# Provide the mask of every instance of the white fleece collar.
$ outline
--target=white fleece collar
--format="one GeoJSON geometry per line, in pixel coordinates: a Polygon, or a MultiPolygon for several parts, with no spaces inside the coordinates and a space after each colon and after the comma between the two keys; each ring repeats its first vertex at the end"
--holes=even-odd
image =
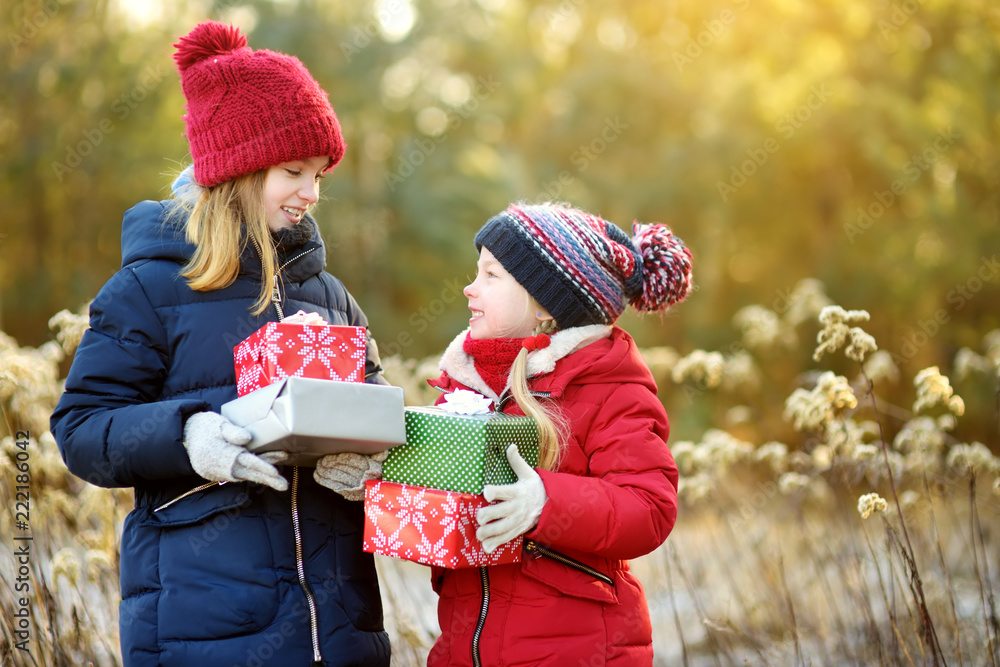
{"type": "MultiPolygon", "coordinates": [[[[531,377],[552,372],[557,362],[577,350],[599,340],[611,335],[612,326],[598,324],[571,328],[559,331],[550,336],[551,344],[546,348],[530,352],[527,357],[527,375],[531,377]]],[[[468,332],[467,328],[451,342],[443,354],[439,363],[440,370],[445,371],[451,378],[488,397],[495,401],[499,400],[499,396],[484,382],[475,368],[473,358],[462,348],[468,332]]],[[[509,388],[509,377],[505,389],[509,388]]]]}

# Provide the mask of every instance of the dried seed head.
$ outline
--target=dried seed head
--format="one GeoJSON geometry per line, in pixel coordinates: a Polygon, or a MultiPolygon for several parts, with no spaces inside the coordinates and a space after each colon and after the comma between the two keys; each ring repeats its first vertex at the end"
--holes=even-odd
{"type": "Polygon", "coordinates": [[[695,446],[693,442],[687,441],[681,441],[671,445],[671,450],[675,462],[682,477],[696,473],[695,466],[695,446]]]}
{"type": "Polygon", "coordinates": [[[834,352],[845,344],[847,340],[851,340],[847,353],[849,357],[858,361],[863,361],[864,355],[868,352],[877,349],[874,338],[858,327],[848,327],[850,323],[870,320],[869,312],[862,310],[856,310],[846,311],[838,305],[824,307],[818,318],[823,327],[817,335],[817,341],[818,345],[814,352],[813,359],[818,362],[826,352],[834,352]]]}
{"type": "Polygon", "coordinates": [[[54,579],[60,576],[65,576],[73,586],[76,586],[81,572],[81,565],[78,556],[72,547],[64,547],[57,552],[53,557],[51,563],[52,575],[54,579]]]}
{"type": "Polygon", "coordinates": [[[868,353],[875,352],[878,348],[874,337],[858,327],[852,327],[848,333],[850,342],[845,350],[845,355],[849,358],[862,363],[868,353]]]}
{"type": "Polygon", "coordinates": [[[759,305],[751,305],[741,309],[733,316],[733,324],[740,332],[743,345],[748,349],[793,348],[797,342],[797,336],[793,327],[782,321],[774,311],[759,305]]]}
{"type": "Polygon", "coordinates": [[[695,350],[678,360],[673,369],[671,376],[674,382],[679,384],[688,379],[693,380],[708,388],[715,388],[719,386],[723,378],[725,363],[723,355],[718,352],[707,352],[703,350],[695,350]]]}
{"type": "Polygon", "coordinates": [[[89,320],[87,313],[90,307],[85,307],[81,313],[72,313],[67,310],[60,311],[49,320],[48,327],[56,332],[56,338],[64,353],[68,356],[74,353],[85,332],[89,327],[89,320]]]}
{"type": "Polygon", "coordinates": [[[960,381],[972,376],[979,375],[991,376],[995,371],[995,365],[993,361],[987,357],[978,354],[970,348],[964,346],[956,354],[954,360],[954,376],[960,381]]]}
{"type": "Polygon", "coordinates": [[[959,444],[952,447],[947,454],[946,461],[948,468],[964,475],[975,474],[997,474],[1000,470],[1000,462],[984,444],[977,442],[969,444],[959,444]]]}
{"type": "Polygon", "coordinates": [[[785,444],[778,442],[768,442],[755,450],[753,454],[753,461],[765,464],[775,473],[779,474],[784,473],[787,469],[788,465],[787,461],[788,449],[785,444]]]}
{"type": "Polygon", "coordinates": [[[711,497],[713,489],[713,480],[706,474],[700,473],[690,477],[682,477],[679,482],[678,489],[679,500],[687,506],[695,505],[702,501],[711,497]]]}
{"type": "Polygon", "coordinates": [[[900,496],[900,504],[903,510],[909,510],[917,508],[920,504],[921,498],[920,494],[911,489],[907,489],[900,496]]]}
{"type": "Polygon", "coordinates": [[[941,374],[937,366],[933,366],[921,370],[914,379],[914,384],[917,389],[917,397],[913,407],[914,413],[942,404],[956,416],[964,415],[964,403],[960,397],[955,395],[948,378],[941,374]]]}
{"type": "Polygon", "coordinates": [[[787,496],[795,494],[806,489],[810,486],[812,480],[808,476],[793,472],[787,472],[780,476],[778,484],[780,493],[787,496]]]}
{"type": "Polygon", "coordinates": [[[916,451],[922,451],[937,454],[943,450],[947,436],[935,419],[925,416],[918,416],[905,423],[902,428],[897,434],[893,442],[893,448],[905,454],[916,451]]]}
{"type": "Polygon", "coordinates": [[[114,573],[114,563],[112,558],[103,550],[91,549],[86,552],[85,557],[87,578],[89,581],[96,582],[100,581],[102,576],[109,573],[114,573]]]}
{"type": "Polygon", "coordinates": [[[867,519],[873,512],[885,512],[888,507],[887,502],[880,496],[876,493],[869,493],[859,497],[858,502],[858,510],[863,519],[867,519]]]}
{"type": "Polygon", "coordinates": [[[793,329],[803,322],[815,318],[826,307],[833,303],[825,293],[825,288],[822,282],[813,278],[806,278],[799,282],[787,300],[787,307],[783,319],[793,329]]]}
{"type": "Polygon", "coordinates": [[[824,471],[829,469],[832,464],[832,455],[831,448],[825,445],[821,445],[814,448],[811,454],[812,463],[818,471],[824,471]]]}
{"type": "Polygon", "coordinates": [[[881,351],[875,351],[864,361],[864,370],[871,380],[876,383],[884,381],[890,382],[894,384],[899,381],[900,371],[889,352],[880,350],[881,351]]]}
{"type": "Polygon", "coordinates": [[[795,429],[799,431],[808,430],[813,431],[826,429],[828,423],[834,419],[839,411],[846,409],[854,409],[857,405],[857,400],[849,383],[843,376],[838,376],[829,370],[820,375],[813,390],[796,389],[786,400],[784,418],[792,422],[795,429]]]}

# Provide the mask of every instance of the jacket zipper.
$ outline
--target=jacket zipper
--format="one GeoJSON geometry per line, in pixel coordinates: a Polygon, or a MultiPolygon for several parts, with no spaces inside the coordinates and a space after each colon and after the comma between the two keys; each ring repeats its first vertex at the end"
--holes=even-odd
{"type": "MultiPolygon", "coordinates": [[[[288,260],[278,268],[274,275],[271,293],[271,301],[275,308],[278,318],[278,322],[283,321],[284,317],[281,301],[280,284],[280,276],[282,272],[288,265],[306,255],[318,249],[314,247],[302,252],[288,260]]],[[[260,250],[255,241],[253,244],[260,255],[260,250]]]]}
{"type": "MultiPolygon", "coordinates": [[[[495,412],[502,413],[505,406],[509,401],[513,399],[513,393],[508,389],[500,396],[499,396],[495,404],[495,412]]],[[[529,391],[530,395],[540,398],[548,398],[551,394],[551,392],[539,391],[529,391]]]]}
{"type": "Polygon", "coordinates": [[[484,566],[479,568],[482,588],[482,600],[479,618],[473,635],[471,648],[472,652],[472,658],[474,667],[481,667],[482,663],[481,660],[479,643],[484,627],[488,611],[490,597],[488,568],[484,566]]]}
{"type": "Polygon", "coordinates": [[[299,466],[294,466],[293,471],[291,502],[292,517],[295,546],[296,568],[299,582],[306,599],[310,615],[310,627],[313,650],[313,662],[322,662],[318,632],[318,614],[314,595],[309,586],[306,578],[303,555],[302,538],[297,498],[299,475],[299,466]]]}
{"type": "MultiPolygon", "coordinates": [[[[298,508],[298,493],[299,467],[294,465],[291,498],[291,506],[294,540],[296,568],[299,583],[305,597],[309,611],[310,619],[310,628],[314,662],[322,662],[318,632],[318,612],[314,595],[310,588],[306,577],[303,553],[300,519],[298,508]]],[[[283,321],[284,315],[281,303],[280,276],[283,271],[289,264],[318,249],[314,247],[302,252],[283,263],[274,274],[271,295],[271,301],[275,309],[279,322],[283,321]]],[[[254,245],[263,265],[263,260],[260,247],[254,240],[254,245]]]]}
{"type": "Polygon", "coordinates": [[[557,551],[545,547],[532,540],[524,540],[524,549],[537,557],[543,556],[564,564],[571,568],[591,576],[609,585],[614,586],[613,580],[608,576],[601,572],[583,563],[557,551]]]}
{"type": "Polygon", "coordinates": [[[220,486],[226,484],[226,481],[216,481],[212,482],[208,482],[191,489],[177,496],[156,508],[152,511],[155,513],[167,508],[180,500],[193,494],[217,485],[220,486]]]}
{"type": "MultiPolygon", "coordinates": [[[[298,491],[299,467],[294,465],[291,498],[291,508],[295,551],[296,569],[299,582],[305,596],[310,616],[310,628],[314,662],[322,662],[318,632],[318,612],[314,595],[309,586],[306,578],[303,554],[300,518],[298,510],[298,491]]],[[[283,263],[276,271],[273,280],[271,295],[271,301],[275,308],[279,322],[285,318],[281,304],[280,275],[289,264],[318,249],[314,247],[302,252],[283,263]]],[[[258,244],[251,239],[260,259],[263,265],[262,253],[258,244]]]]}
{"type": "MultiPolygon", "coordinates": [[[[293,466],[291,505],[296,565],[298,580],[306,600],[310,618],[310,630],[314,662],[321,662],[322,658],[318,633],[318,612],[314,594],[309,586],[306,576],[303,551],[300,516],[298,509],[299,466],[293,466]]],[[[312,248],[289,259],[278,268],[274,275],[271,294],[271,301],[276,311],[279,322],[284,320],[284,315],[281,303],[280,282],[280,276],[282,272],[288,265],[316,249],[312,248]]]]}

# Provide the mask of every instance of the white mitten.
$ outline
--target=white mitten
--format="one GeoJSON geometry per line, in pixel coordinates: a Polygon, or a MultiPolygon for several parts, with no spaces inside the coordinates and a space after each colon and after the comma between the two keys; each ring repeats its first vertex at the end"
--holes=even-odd
{"type": "Polygon", "coordinates": [[[382,462],[388,457],[388,451],[370,455],[348,452],[326,455],[318,460],[314,474],[314,478],[319,484],[336,492],[349,501],[362,501],[364,497],[364,488],[366,480],[382,478],[382,462]]]}
{"type": "Polygon", "coordinates": [[[220,414],[208,411],[192,414],[187,420],[184,427],[184,444],[193,468],[201,477],[213,481],[248,481],[266,485],[278,491],[287,491],[288,483],[272,464],[246,450],[245,446],[253,438],[247,430],[235,425],[220,414]]]}
{"type": "Polygon", "coordinates": [[[491,553],[503,544],[523,534],[536,526],[547,498],[543,482],[538,474],[521,456],[515,444],[511,444],[506,451],[506,457],[518,478],[516,483],[504,485],[488,485],[484,487],[483,494],[488,501],[497,503],[479,509],[476,516],[479,527],[476,532],[476,537],[481,541],[486,552],[491,553]]]}

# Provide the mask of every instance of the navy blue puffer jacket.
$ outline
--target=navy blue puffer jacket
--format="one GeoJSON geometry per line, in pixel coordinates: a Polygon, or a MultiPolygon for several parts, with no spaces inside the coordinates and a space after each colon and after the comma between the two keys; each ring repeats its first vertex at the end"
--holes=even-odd
{"type": "MultiPolygon", "coordinates": [[[[206,482],[194,473],[182,443],[184,419],[195,412],[218,409],[236,396],[232,347],[266,322],[278,319],[274,307],[255,317],[249,312],[260,290],[261,266],[252,247],[242,256],[239,278],[226,289],[193,292],[178,273],[195,248],[184,240],[182,216],[171,222],[169,214],[178,203],[145,201],[125,213],[122,234],[123,268],[108,281],[91,305],[90,326],[77,351],[60,401],[50,423],[68,469],[85,481],[104,487],[134,487],[136,507],[125,520],[121,544],[120,632],[124,663],[129,666],[264,665],[307,665],[319,658],[323,665],[389,665],[389,652],[373,558],[362,551],[363,504],[349,502],[313,481],[312,469],[280,467],[290,482],[286,493],[251,483],[226,483],[190,495],[155,513],[153,509],[206,482]]],[[[286,314],[301,309],[320,313],[330,324],[368,326],[363,313],[340,281],[325,271],[325,249],[313,219],[305,220],[314,230],[310,241],[279,251],[282,306],[286,314]]],[[[374,343],[370,343],[366,374],[368,382],[384,383],[374,343]]]]}

